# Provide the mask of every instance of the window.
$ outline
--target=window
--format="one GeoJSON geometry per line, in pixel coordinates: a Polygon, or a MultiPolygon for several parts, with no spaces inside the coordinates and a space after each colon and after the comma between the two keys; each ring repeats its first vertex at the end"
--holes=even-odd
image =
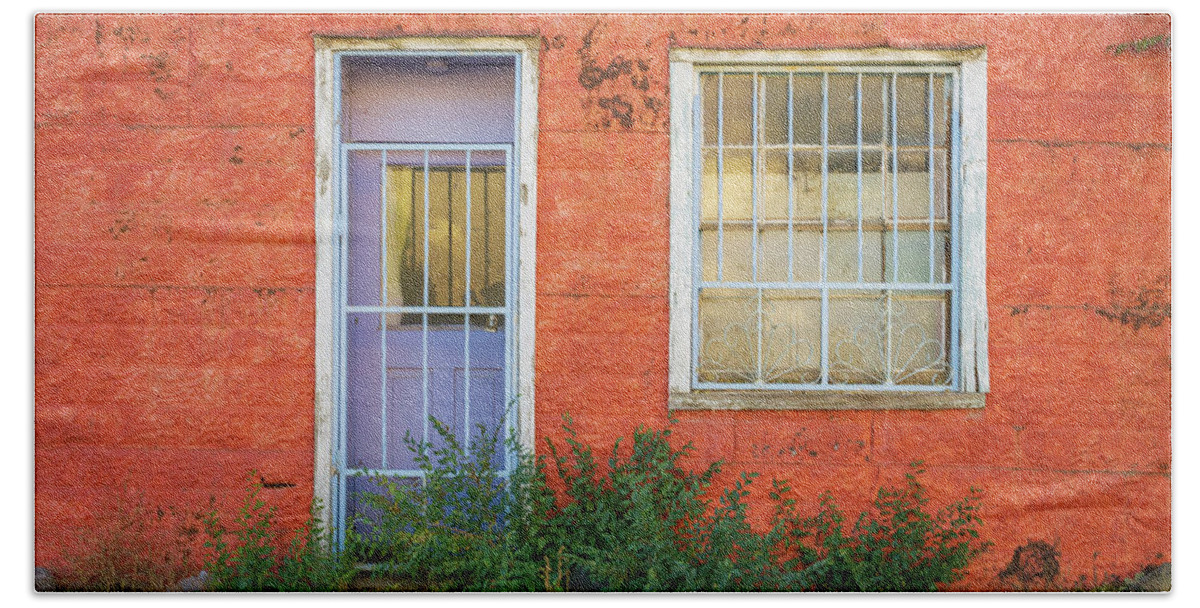
{"type": "MultiPolygon", "coordinates": [[[[535,220],[536,108],[536,40],[483,38],[446,40],[422,38],[359,41],[317,38],[317,358],[315,495],[331,506],[334,529],[341,535],[345,520],[360,511],[359,496],[374,489],[363,473],[391,476],[402,483],[419,483],[421,473],[405,443],[406,435],[438,445],[429,417],[438,418],[466,445],[479,423],[532,447],[533,252],[535,220]]],[[[506,469],[505,454],[498,454],[497,468],[506,469]]]]}
{"type": "Polygon", "coordinates": [[[980,407],[987,388],[984,278],[985,72],[983,53],[880,50],[791,52],[675,50],[672,54],[672,193],[671,408],[733,408],[980,407]]]}

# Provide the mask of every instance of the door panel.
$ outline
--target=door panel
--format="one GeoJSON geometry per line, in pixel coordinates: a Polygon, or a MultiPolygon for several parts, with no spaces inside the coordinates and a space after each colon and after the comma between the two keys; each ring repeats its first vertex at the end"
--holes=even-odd
{"type": "Polygon", "coordinates": [[[343,58],[341,175],[342,215],[347,226],[341,249],[341,364],[340,509],[344,516],[363,512],[359,491],[376,491],[361,475],[367,470],[416,484],[417,463],[405,437],[428,442],[433,450],[445,444],[428,420],[432,417],[444,424],[462,445],[477,438],[480,424],[499,440],[494,466],[503,470],[509,429],[505,408],[513,400],[511,320],[514,306],[510,246],[514,221],[511,204],[514,66],[512,57],[377,56],[343,58]]]}

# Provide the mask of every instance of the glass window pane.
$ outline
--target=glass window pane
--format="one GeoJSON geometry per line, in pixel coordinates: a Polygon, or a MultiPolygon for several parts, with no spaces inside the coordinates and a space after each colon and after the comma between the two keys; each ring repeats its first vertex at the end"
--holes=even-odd
{"type": "Polygon", "coordinates": [[[717,74],[701,74],[701,81],[703,125],[703,145],[718,145],[718,93],[719,87],[717,74]]]}
{"type": "Polygon", "coordinates": [[[757,314],[758,302],[756,290],[701,289],[699,299],[699,349],[698,378],[702,382],[739,383],[753,382],[757,376],[758,320],[757,314]]]}
{"type": "Polygon", "coordinates": [[[948,169],[949,153],[944,150],[935,150],[934,155],[934,190],[935,194],[934,207],[935,217],[941,219],[947,218],[948,205],[950,192],[949,192],[948,169]]]}
{"type": "Polygon", "coordinates": [[[799,150],[794,153],[793,168],[793,193],[795,209],[794,217],[800,219],[820,219],[822,214],[822,173],[821,169],[822,159],[821,152],[814,150],[799,150]]]}
{"type": "Polygon", "coordinates": [[[723,206],[724,220],[751,220],[753,210],[753,191],[754,183],[752,170],[753,166],[753,156],[751,151],[747,149],[725,149],[723,161],[723,206]]]}
{"type": "Polygon", "coordinates": [[[886,252],[891,246],[891,240],[884,240],[884,233],[876,223],[873,227],[864,225],[863,238],[863,280],[867,282],[882,282],[891,275],[884,275],[883,261],[887,256],[886,252]]]}
{"type": "Polygon", "coordinates": [[[723,281],[754,281],[753,273],[754,233],[752,226],[746,222],[739,224],[726,224],[723,233],[724,244],[723,255],[723,281]]]}
{"type": "Polygon", "coordinates": [[[762,308],[762,351],[763,355],[762,370],[763,381],[767,383],[818,383],[821,375],[821,327],[820,316],[821,304],[819,292],[814,290],[764,290],[762,308]]]}
{"type": "Polygon", "coordinates": [[[703,159],[701,182],[700,203],[701,221],[716,221],[719,216],[720,207],[719,190],[719,163],[718,152],[715,148],[702,151],[703,159]]]}
{"type": "Polygon", "coordinates": [[[929,178],[927,161],[928,155],[925,151],[900,152],[898,159],[899,172],[897,176],[898,188],[898,199],[897,203],[900,219],[925,219],[929,218],[930,194],[929,178]]]}
{"type": "Polygon", "coordinates": [[[763,164],[763,173],[761,181],[759,194],[760,202],[760,218],[767,220],[786,220],[788,216],[789,195],[788,186],[788,156],[786,150],[778,149],[768,149],[760,152],[759,162],[763,164]]]}
{"type": "Polygon", "coordinates": [[[898,278],[900,283],[910,283],[925,282],[929,280],[929,237],[927,225],[906,226],[899,233],[899,269],[898,278]]]}
{"type": "Polygon", "coordinates": [[[858,280],[858,233],[856,227],[851,229],[839,229],[830,231],[828,237],[828,260],[827,277],[830,282],[854,282],[858,280]]]}
{"type": "Polygon", "coordinates": [[[796,74],[793,78],[793,121],[794,143],[798,144],[821,145],[822,97],[822,77],[818,75],[806,74],[808,75],[796,74]]]}
{"type": "Polygon", "coordinates": [[[916,385],[944,385],[950,382],[950,368],[946,353],[948,352],[949,294],[945,292],[897,293],[892,297],[892,374],[894,383],[916,385]]]}
{"type": "Polygon", "coordinates": [[[881,384],[887,379],[884,364],[887,359],[887,298],[885,292],[873,291],[831,291],[829,298],[829,377],[832,384],[881,384]]]}
{"type": "Polygon", "coordinates": [[[949,82],[947,77],[943,75],[935,75],[933,79],[934,121],[934,147],[945,149],[950,148],[949,133],[949,93],[949,82]]]}
{"type": "Polygon", "coordinates": [[[896,85],[896,111],[898,115],[898,132],[900,145],[907,146],[927,145],[929,124],[928,117],[928,75],[924,74],[916,75],[906,74],[897,76],[896,85]]]}
{"type": "Polygon", "coordinates": [[[762,227],[759,236],[760,255],[758,264],[759,280],[765,282],[778,282],[787,281],[788,277],[787,269],[788,261],[788,232],[786,222],[762,227]]]}
{"type": "Polygon", "coordinates": [[[829,122],[828,133],[830,145],[855,145],[857,141],[856,94],[856,76],[851,74],[830,74],[828,88],[829,97],[828,104],[829,122]]]}
{"type": "Polygon", "coordinates": [[[862,181],[863,193],[862,200],[864,221],[877,227],[882,219],[891,216],[890,188],[885,191],[885,172],[891,169],[883,164],[883,153],[877,148],[873,150],[864,149],[862,161],[862,181]]]}
{"type": "Polygon", "coordinates": [[[718,258],[718,252],[719,236],[717,228],[714,223],[711,227],[702,227],[700,234],[701,258],[701,280],[709,282],[718,281],[718,266],[720,262],[718,258]]]}
{"type": "Polygon", "coordinates": [[[884,113],[884,98],[887,92],[884,88],[885,77],[880,75],[868,75],[864,74],[862,78],[862,99],[863,141],[864,145],[880,145],[890,138],[890,134],[885,136],[883,126],[885,122],[884,113]]]}
{"type": "MultiPolygon", "coordinates": [[[[725,144],[720,167],[715,149],[701,152],[700,245],[701,280],[716,281],[719,248],[724,282],[820,282],[825,268],[825,280],[840,283],[868,282],[941,283],[949,280],[951,263],[949,236],[949,150],[950,94],[947,76],[923,74],[791,74],[778,74],[724,74],[725,144]],[[827,79],[828,150],[822,150],[822,84],[827,79]],[[718,247],[717,214],[718,176],[722,183],[723,245],[718,247]],[[791,131],[794,147],[771,148],[788,143],[788,94],[792,97],[791,131]],[[757,152],[739,147],[754,143],[753,119],[758,125],[757,152]]],[[[820,382],[821,299],[819,290],[761,289],[703,289],[699,304],[701,382],[800,384],[820,382]]],[[[950,293],[855,289],[832,290],[829,295],[829,381],[836,384],[948,383],[947,351],[950,293]],[[931,356],[925,354],[934,342],[943,345],[931,356]],[[914,335],[937,335],[932,342],[914,335]]],[[[715,125],[708,115],[715,111],[715,76],[703,75],[701,87],[706,144],[715,125]]]]}
{"type": "Polygon", "coordinates": [[[934,245],[934,258],[935,268],[934,281],[944,283],[949,281],[950,277],[950,262],[951,258],[949,249],[950,245],[949,233],[948,230],[936,230],[934,234],[935,238],[934,245]]]}
{"type": "Polygon", "coordinates": [[[820,280],[821,272],[821,257],[822,235],[819,225],[813,226],[800,227],[794,231],[793,242],[794,251],[793,262],[793,274],[795,282],[816,282],[820,280]]]}
{"type": "Polygon", "coordinates": [[[786,75],[770,74],[761,76],[762,87],[760,91],[762,110],[762,128],[760,138],[760,144],[786,144],[788,139],[788,79],[786,75]]]}
{"type": "Polygon", "coordinates": [[[753,74],[725,74],[723,85],[723,128],[725,145],[749,145],[753,143],[753,74]]]}
{"type": "Polygon", "coordinates": [[[857,152],[844,151],[842,152],[830,152],[828,156],[829,167],[828,178],[828,216],[830,220],[856,220],[858,215],[858,177],[857,152]]]}

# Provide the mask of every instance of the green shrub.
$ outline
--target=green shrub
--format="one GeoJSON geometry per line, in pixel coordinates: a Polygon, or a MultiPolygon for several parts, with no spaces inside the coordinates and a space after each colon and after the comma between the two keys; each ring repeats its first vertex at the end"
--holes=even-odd
{"type": "Polygon", "coordinates": [[[345,589],[354,574],[354,564],[345,556],[329,551],[330,538],[319,520],[320,506],[314,503],[308,520],[287,539],[279,534],[275,517],[276,507],[267,505],[259,496],[262,488],[255,472],[250,472],[251,481],[242,506],[231,528],[226,526],[213,505],[203,517],[203,528],[207,537],[203,546],[211,551],[211,556],[205,561],[204,568],[212,578],[209,588],[222,591],[329,591],[345,589]]]}
{"type": "Polygon", "coordinates": [[[586,590],[663,591],[782,589],[793,586],[797,574],[770,559],[769,539],[753,532],[747,521],[746,496],[755,474],[743,474],[733,487],[723,490],[715,505],[707,496],[715,476],[721,472],[721,462],[712,463],[700,474],[683,468],[679,462],[693,449],[690,443],[676,450],[670,443],[671,430],[636,429],[628,456],[622,454],[620,438],[614,445],[605,469],[599,466],[590,447],[579,442],[568,417],[565,427],[568,452],[562,455],[551,441],[549,446],[556,470],[565,487],[565,500],[556,515],[560,541],[570,557],[573,588],[586,590]]]}
{"type": "Polygon", "coordinates": [[[362,530],[347,543],[351,554],[364,561],[377,564],[376,578],[391,580],[393,588],[443,591],[454,590],[539,590],[548,585],[549,547],[542,529],[555,500],[545,481],[543,466],[525,455],[518,455],[516,465],[506,481],[494,463],[502,445],[497,432],[478,427],[478,435],[465,447],[443,423],[430,419],[443,444],[440,448],[406,437],[406,443],[415,454],[415,462],[424,475],[424,484],[406,484],[385,476],[369,477],[383,492],[360,495],[372,516],[360,516],[347,527],[362,530]]]}
{"type": "Polygon", "coordinates": [[[929,501],[916,476],[924,472],[916,462],[914,472],[907,474],[904,488],[879,488],[872,511],[861,513],[849,531],[845,531],[845,519],[830,493],[821,496],[819,514],[809,518],[797,518],[792,504],[777,511],[776,522],[787,530],[787,535],[796,540],[812,539],[800,547],[801,560],[807,567],[808,583],[817,591],[937,591],[938,586],[960,580],[972,559],[988,549],[991,544],[980,541],[977,527],[981,522],[977,514],[981,491],[972,487],[970,495],[931,515],[925,509],[929,501]]]}
{"type": "Polygon", "coordinates": [[[908,475],[905,488],[880,490],[872,512],[861,514],[849,532],[831,495],[823,496],[816,516],[802,517],[786,483],[775,482],[770,495],[776,506],[769,528],[759,533],[749,525],[746,499],[756,474],[743,473],[731,486],[715,492],[711,484],[722,468],[719,461],[696,473],[681,465],[692,445],[671,446],[671,430],[636,429],[629,447],[618,438],[604,464],[577,435],[569,418],[564,423],[566,451],[548,439],[551,464],[562,487],[559,501],[548,484],[545,459],[520,454],[506,484],[492,463],[502,442],[481,428],[469,446],[463,446],[446,426],[434,420],[441,448],[408,439],[426,482],[408,485],[383,477],[372,478],[385,491],[362,495],[374,515],[353,524],[364,531],[353,550],[358,558],[377,563],[381,586],[397,589],[452,590],[727,591],[780,590],[928,591],[961,578],[969,562],[987,547],[977,536],[979,492],[931,515],[925,511],[928,501],[914,473],[908,475]]]}

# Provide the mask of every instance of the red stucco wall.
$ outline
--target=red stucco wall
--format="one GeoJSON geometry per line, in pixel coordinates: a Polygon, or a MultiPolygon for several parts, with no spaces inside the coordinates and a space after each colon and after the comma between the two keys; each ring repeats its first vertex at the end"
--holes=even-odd
{"type": "Polygon", "coordinates": [[[983,411],[691,412],[678,414],[678,435],[695,442],[700,458],[727,460],[727,471],[751,470],[791,479],[805,497],[830,488],[849,509],[862,506],[880,484],[898,481],[911,461],[924,459],[934,500],[962,496],[971,484],[986,490],[984,534],[996,547],[974,566],[968,586],[990,588],[1016,546],[1034,538],[1058,543],[1066,579],[1097,571],[1124,574],[1171,556],[1170,321],[1160,314],[1170,303],[1171,62],[1167,49],[1113,56],[1106,46],[1170,32],[1167,16],[681,15],[175,15],[42,15],[35,21],[35,407],[36,561],[48,562],[117,495],[143,495],[149,504],[204,505],[213,494],[227,507],[240,497],[245,471],[255,467],[266,481],[295,484],[265,491],[295,525],[312,497],[314,310],[313,35],[540,35],[536,396],[537,433],[557,438],[561,413],[570,411],[583,438],[603,444],[641,424],[666,424],[668,320],[668,48],[988,47],[988,281],[992,391],[983,411]],[[626,60],[629,72],[586,88],[580,71],[626,60]],[[628,116],[610,110],[615,96],[632,106],[628,116]]]}

